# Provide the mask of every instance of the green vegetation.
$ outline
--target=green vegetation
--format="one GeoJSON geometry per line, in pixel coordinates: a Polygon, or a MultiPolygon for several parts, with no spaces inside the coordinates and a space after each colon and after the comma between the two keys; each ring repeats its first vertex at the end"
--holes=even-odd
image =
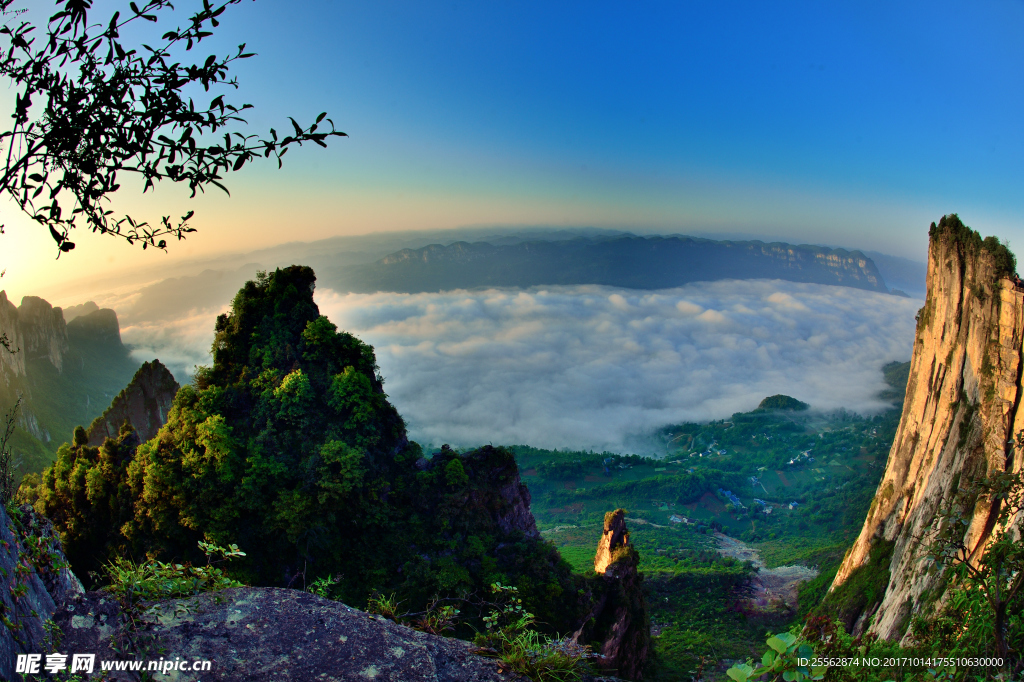
{"type": "Polygon", "coordinates": [[[223,570],[214,564],[246,555],[234,545],[226,548],[202,542],[197,546],[207,555],[207,564],[203,566],[168,563],[150,560],[138,564],[130,559],[118,556],[103,568],[110,582],[105,589],[119,597],[124,603],[131,604],[144,601],[193,596],[199,593],[244,586],[240,582],[230,579],[223,570]]]}
{"type": "Polygon", "coordinates": [[[669,426],[659,434],[666,456],[658,458],[579,451],[552,451],[523,446],[512,447],[532,497],[532,510],[544,537],[549,538],[577,574],[591,571],[604,512],[617,507],[628,509],[627,521],[639,559],[654,633],[652,658],[644,679],[675,680],[685,673],[695,677],[712,671],[719,660],[761,657],[765,630],[778,631],[809,616],[825,596],[846,551],[858,534],[872,501],[898,425],[909,368],[909,362],[887,364],[883,372],[890,389],[882,396],[897,403],[893,409],[870,419],[840,410],[828,414],[778,408],[789,401],[779,400],[773,409],[734,414],[729,420],[669,426]],[[744,590],[754,570],[748,562],[720,554],[714,533],[718,531],[753,544],[767,568],[797,564],[818,569],[818,576],[799,585],[797,609],[756,611],[744,605],[744,590]],[[728,491],[740,502],[737,506],[723,491],[728,491]]]}
{"type": "Polygon", "coordinates": [[[764,398],[758,406],[757,410],[787,410],[800,411],[809,409],[809,405],[789,396],[781,394],[778,394],[764,398]]]}
{"type": "MultiPolygon", "coordinates": [[[[939,509],[934,527],[928,538],[930,555],[943,570],[947,588],[947,598],[939,609],[931,615],[919,615],[914,621],[913,632],[916,639],[948,652],[952,656],[995,656],[1005,660],[1007,669],[1018,673],[1024,666],[1024,548],[1013,525],[1024,509],[1024,474],[1002,472],[963,487],[939,509]],[[967,532],[972,523],[976,504],[981,497],[998,504],[995,522],[983,554],[977,551],[967,532]]],[[[1024,446],[1024,431],[1017,435],[1017,448],[1024,446]]]]}
{"type": "Polygon", "coordinates": [[[870,550],[868,561],[854,570],[843,584],[827,595],[815,612],[827,616],[832,620],[840,621],[848,632],[853,630],[854,623],[866,611],[871,609],[881,601],[889,582],[890,574],[890,564],[894,543],[883,539],[875,540],[870,550]]]}
{"type": "Polygon", "coordinates": [[[983,252],[992,258],[995,278],[1006,276],[1014,276],[1016,272],[1016,259],[1005,243],[993,236],[982,238],[980,234],[962,223],[957,214],[950,214],[942,217],[937,224],[932,222],[928,236],[932,239],[945,239],[961,246],[966,253],[973,256],[983,252]]]}
{"type": "MultiPolygon", "coordinates": [[[[890,362],[882,367],[884,380],[891,388],[884,391],[880,394],[881,399],[903,402],[907,385],[909,380],[910,368],[910,362],[890,362]]],[[[988,362],[988,357],[986,354],[986,362],[988,362]]]]}
{"type": "Polygon", "coordinates": [[[558,640],[540,634],[536,629],[536,617],[525,609],[515,587],[495,583],[491,585],[492,595],[498,602],[484,620],[486,631],[478,634],[474,641],[480,647],[479,652],[500,659],[504,667],[537,682],[568,682],[581,680],[584,673],[590,671],[586,660],[592,656],[589,647],[579,645],[568,639],[558,640]]]}
{"type": "MultiPolygon", "coordinates": [[[[372,348],[337,329],[318,312],[312,298],[315,277],[309,268],[294,266],[249,281],[234,299],[231,313],[217,320],[212,367],[199,369],[193,385],[182,387],[158,436],[135,449],[135,435],[129,429],[98,447],[88,446],[81,428],[36,485],[24,484],[20,494],[55,521],[76,572],[83,577],[119,557],[176,564],[200,563],[197,542],[246,547],[247,555],[232,563],[230,577],[252,585],[306,586],[330,576],[325,592],[348,603],[362,604],[377,590],[417,609],[440,598],[482,594],[491,583],[513,584],[547,633],[575,628],[597,593],[561,559],[551,544],[530,535],[531,528],[506,521],[522,516],[513,483],[518,473],[511,451],[487,446],[464,454],[445,447],[426,460],[419,446],[406,440],[403,421],[384,395],[372,348]]],[[[482,620],[464,622],[459,633],[467,637],[482,620]]]]}
{"type": "Polygon", "coordinates": [[[808,644],[789,632],[774,635],[767,640],[768,649],[761,659],[761,666],[756,669],[748,663],[734,666],[728,670],[728,676],[737,682],[746,682],[753,679],[787,680],[785,682],[803,682],[807,680],[822,680],[827,667],[812,667],[800,661],[814,658],[814,651],[808,644]]]}
{"type": "MultiPolygon", "coordinates": [[[[487,629],[485,646],[510,669],[541,679],[575,679],[588,653],[559,639],[604,599],[632,599],[626,606],[650,620],[655,634],[646,678],[658,681],[710,674],[721,660],[760,657],[766,629],[777,632],[802,619],[848,627],[877,600],[886,585],[891,545],[876,543],[870,562],[822,602],[836,569],[866,516],[898,424],[899,408],[868,419],[842,410],[822,415],[785,396],[771,396],[754,412],[733,414],[729,420],[673,425],[658,433],[665,457],[488,446],[461,452],[446,446],[427,454],[405,439],[404,424],[384,394],[372,349],[322,318],[311,298],[315,278],[308,268],[294,267],[261,276],[238,292],[230,313],[217,320],[213,363],[177,394],[166,425],[152,441],[140,444],[130,427],[97,447],[89,446],[81,427],[43,475],[24,483],[18,494],[54,520],[76,572],[95,581],[103,567],[119,594],[156,598],[239,584],[290,585],[355,604],[431,633],[465,636],[487,629]],[[818,576],[800,586],[798,607],[754,607],[746,591],[755,570],[751,562],[719,552],[716,531],[754,545],[767,567],[800,564],[818,569],[818,576]],[[641,579],[630,594],[612,594],[592,569],[595,550],[608,509],[625,508],[641,579]],[[228,571],[202,566],[199,547],[245,546],[228,571]],[[541,540],[516,519],[527,498],[514,484],[518,474],[529,487],[541,540]],[[514,595],[519,621],[486,599],[493,584],[514,595]]],[[[787,647],[761,659],[763,667],[786,673],[787,657],[806,643],[777,636],[787,647]]],[[[883,369],[893,400],[902,398],[909,363],[892,363],[883,369]]],[[[591,623],[580,642],[600,642],[603,623],[591,623]]],[[[815,652],[825,645],[808,637],[815,652]]]]}

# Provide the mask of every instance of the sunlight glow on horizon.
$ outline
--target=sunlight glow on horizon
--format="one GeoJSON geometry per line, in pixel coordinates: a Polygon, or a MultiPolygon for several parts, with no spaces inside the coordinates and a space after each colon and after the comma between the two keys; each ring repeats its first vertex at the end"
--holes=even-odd
{"type": "MultiPolygon", "coordinates": [[[[335,236],[482,226],[600,227],[640,233],[730,234],[868,250],[924,261],[928,223],[951,211],[980,232],[1024,245],[1024,134],[1016,115],[1024,106],[1017,65],[1024,63],[1024,8],[1008,1],[968,7],[949,2],[824,6],[808,1],[780,7],[734,1],[704,7],[652,1],[629,9],[602,2],[586,10],[534,2],[513,6],[381,3],[366,7],[313,0],[294,13],[267,3],[246,3],[227,12],[208,49],[223,53],[243,41],[260,56],[237,64],[240,89],[228,99],[253,103],[247,132],[262,134],[326,112],[349,137],[290,152],[281,171],[272,162],[255,163],[225,178],[231,198],[214,189],[192,201],[184,189],[164,183],[145,197],[128,180],[111,208],[151,222],[195,210],[196,233],[156,255],[78,229],[75,251],[59,259],[46,231],[7,209],[0,244],[1,286],[14,301],[29,293],[74,300],[81,280],[134,271],[154,278],[189,261],[335,236]],[[949,50],[934,37],[956,34],[959,47],[949,50]]],[[[91,12],[98,19],[121,5],[115,0],[99,0],[91,12]]]]}

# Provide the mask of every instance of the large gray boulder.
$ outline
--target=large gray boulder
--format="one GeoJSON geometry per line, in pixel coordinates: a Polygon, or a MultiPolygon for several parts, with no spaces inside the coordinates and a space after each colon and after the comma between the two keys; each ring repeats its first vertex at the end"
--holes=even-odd
{"type": "MultiPolygon", "coordinates": [[[[504,682],[525,679],[501,670],[498,661],[474,654],[469,642],[426,634],[330,600],[301,591],[277,588],[235,588],[188,598],[160,602],[135,615],[134,629],[114,598],[94,591],[70,600],[54,619],[64,632],[63,651],[96,653],[96,675],[102,660],[189,661],[211,661],[209,672],[170,671],[168,680],[275,680],[328,682],[332,680],[375,680],[379,682],[504,682]]],[[[124,672],[115,672],[108,679],[121,680],[137,679],[124,672]]]]}

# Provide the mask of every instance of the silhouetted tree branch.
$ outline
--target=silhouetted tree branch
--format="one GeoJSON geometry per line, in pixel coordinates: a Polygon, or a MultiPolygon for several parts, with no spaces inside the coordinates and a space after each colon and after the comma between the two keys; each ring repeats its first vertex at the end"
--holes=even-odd
{"type": "MultiPolygon", "coordinates": [[[[231,104],[219,93],[203,106],[184,94],[190,86],[238,88],[237,80],[227,77],[232,63],[253,56],[242,43],[234,54],[188,63],[179,59],[212,34],[225,10],[241,0],[212,4],[206,0],[185,26],[166,31],[157,44],[132,47],[121,43],[121,31],[132,22],[157,22],[162,11],[174,8],[169,0],[151,0],[140,7],[131,1],[124,16],[118,11],[104,24],[89,23],[90,0],[57,0],[57,12],[50,17],[43,36],[28,22],[0,27],[0,75],[7,76],[16,92],[12,128],[0,134],[0,192],[8,194],[27,215],[48,229],[61,254],[75,248],[69,232],[82,222],[93,231],[122,237],[129,242],[165,249],[167,237],[183,238],[195,229],[188,225],[192,210],[175,222],[165,215],[157,225],[116,214],[107,206],[126,172],[142,176],[145,193],[162,180],[188,184],[193,196],[211,186],[224,190],[223,177],[260,157],[281,159],[291,146],[310,142],[326,147],[327,137],[344,136],[322,112],[311,125],[303,126],[290,118],[291,131],[282,137],[272,128],[267,138],[239,133],[235,127],[246,122],[239,114],[252,106],[231,104]]],[[[11,16],[13,0],[0,0],[0,12],[11,16]]]]}

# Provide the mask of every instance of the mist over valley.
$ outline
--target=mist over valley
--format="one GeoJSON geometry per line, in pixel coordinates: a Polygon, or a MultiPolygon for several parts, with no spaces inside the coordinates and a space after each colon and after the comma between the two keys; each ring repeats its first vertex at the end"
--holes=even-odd
{"type": "MultiPolygon", "coordinates": [[[[527,443],[546,448],[657,452],[657,446],[648,437],[664,424],[724,418],[754,407],[767,395],[782,393],[801,398],[816,410],[844,409],[873,415],[889,405],[877,395],[884,388],[879,368],[887,362],[909,358],[918,300],[854,287],[773,279],[720,279],[665,289],[613,288],[594,284],[458,289],[404,294],[401,290],[354,293],[335,287],[345,259],[364,260],[372,254],[345,250],[335,261],[314,245],[291,245],[272,262],[269,253],[240,255],[216,268],[90,296],[118,311],[125,343],[139,362],[158,357],[181,382],[187,382],[195,366],[209,364],[215,317],[228,311],[236,290],[266,265],[303,255],[320,263],[315,297],[320,308],[339,327],[375,346],[386,391],[408,423],[411,437],[426,444],[450,443],[462,447],[488,443],[527,443]]],[[[528,233],[526,236],[489,237],[495,244],[537,244],[538,235],[575,245],[569,257],[579,257],[579,233],[528,233]]],[[[916,264],[906,260],[903,271],[881,268],[912,283],[916,264]]],[[[645,276],[636,262],[622,262],[623,276],[645,276]]],[[[622,237],[602,235],[583,242],[600,245],[622,237]]],[[[405,275],[403,287],[419,287],[405,275]]],[[[426,281],[437,281],[433,270],[425,273],[426,281]]],[[[742,253],[732,270],[741,271],[742,253]]]]}

